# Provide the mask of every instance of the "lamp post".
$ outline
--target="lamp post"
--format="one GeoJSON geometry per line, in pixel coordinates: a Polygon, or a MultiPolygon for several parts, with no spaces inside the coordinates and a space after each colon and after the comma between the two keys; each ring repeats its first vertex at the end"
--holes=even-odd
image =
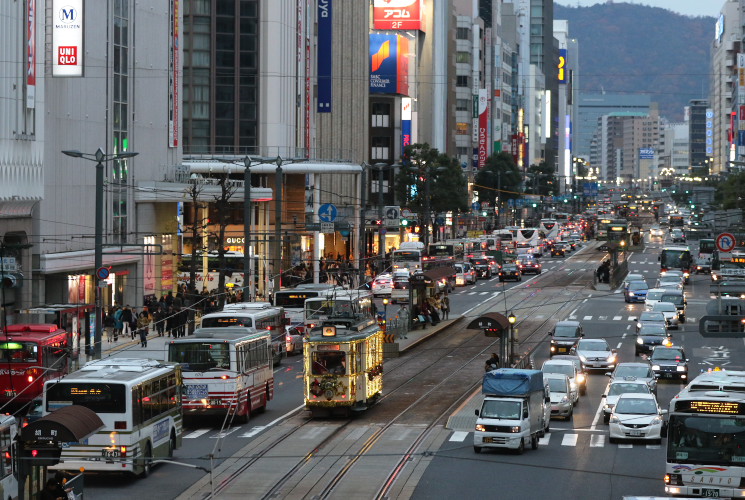
{"type": "Polygon", "coordinates": [[[389,303],[389,299],[384,297],[383,301],[384,309],[384,330],[387,334],[388,327],[387,329],[388,324],[387,309],[389,303]]]}
{"type": "Polygon", "coordinates": [[[95,359],[100,359],[101,355],[102,327],[102,305],[101,288],[98,275],[103,266],[102,249],[103,227],[104,161],[121,160],[137,156],[138,152],[127,152],[107,154],[99,147],[94,154],[84,153],[77,150],[65,150],[61,153],[74,158],[80,158],[96,162],[95,205],[94,264],[95,290],[95,306],[96,316],[94,326],[94,342],[92,353],[95,359]]]}
{"type": "Polygon", "coordinates": [[[517,319],[515,315],[511,311],[508,317],[508,321],[510,325],[509,335],[510,339],[509,346],[510,344],[509,361],[507,365],[509,367],[514,357],[514,346],[515,342],[514,333],[514,326],[517,319]]]}

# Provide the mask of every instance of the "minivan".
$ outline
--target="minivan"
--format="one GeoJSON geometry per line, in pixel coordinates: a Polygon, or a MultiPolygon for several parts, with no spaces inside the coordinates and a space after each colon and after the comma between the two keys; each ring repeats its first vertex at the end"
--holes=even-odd
{"type": "Polygon", "coordinates": [[[674,304],[678,310],[678,316],[681,323],[685,323],[687,301],[686,301],[684,293],[682,290],[667,290],[666,292],[660,299],[661,302],[670,302],[674,304]]]}

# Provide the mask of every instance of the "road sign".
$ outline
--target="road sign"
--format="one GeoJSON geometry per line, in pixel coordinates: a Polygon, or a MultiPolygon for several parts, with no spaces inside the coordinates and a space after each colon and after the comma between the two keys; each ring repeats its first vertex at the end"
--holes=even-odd
{"type": "Polygon", "coordinates": [[[736,240],[733,234],[729,233],[722,233],[717,236],[716,241],[716,246],[720,252],[730,252],[735,248],[736,244],[736,240]]]}
{"type": "Polygon", "coordinates": [[[480,203],[478,201],[474,201],[472,204],[472,208],[477,211],[480,210],[480,203]]]}
{"type": "Polygon", "coordinates": [[[110,274],[109,269],[105,267],[101,267],[97,269],[96,273],[97,277],[101,280],[104,280],[108,278],[110,274]]]}
{"type": "Polygon", "coordinates": [[[384,209],[384,215],[385,219],[384,222],[385,226],[390,227],[398,227],[400,223],[400,206],[385,206],[384,209]]]}
{"type": "Polygon", "coordinates": [[[16,272],[18,271],[16,259],[15,257],[2,257],[2,261],[1,265],[3,271],[8,272],[16,272]]]}
{"type": "Polygon", "coordinates": [[[327,203],[320,206],[318,214],[319,218],[322,222],[334,222],[337,216],[338,212],[336,206],[329,203],[327,203]]]}
{"type": "Polygon", "coordinates": [[[334,223],[332,222],[321,222],[320,225],[320,232],[323,233],[334,233],[335,231],[334,223]]]}

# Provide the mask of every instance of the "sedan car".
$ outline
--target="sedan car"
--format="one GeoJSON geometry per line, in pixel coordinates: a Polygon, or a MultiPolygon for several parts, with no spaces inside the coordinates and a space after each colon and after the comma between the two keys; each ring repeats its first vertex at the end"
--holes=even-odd
{"type": "Polygon", "coordinates": [[[578,340],[584,336],[583,329],[579,321],[569,320],[565,320],[557,323],[553,331],[549,332],[551,336],[550,343],[550,356],[557,354],[568,354],[573,346],[574,347],[578,340]]]}
{"type": "Polygon", "coordinates": [[[649,362],[643,361],[645,362],[628,362],[618,363],[615,370],[611,373],[607,373],[611,378],[611,382],[622,380],[628,380],[632,379],[638,381],[642,381],[648,385],[652,393],[656,394],[657,390],[657,386],[656,377],[649,362]]]}
{"type": "Polygon", "coordinates": [[[570,392],[574,406],[578,403],[580,393],[578,379],[581,374],[577,369],[575,364],[571,361],[565,360],[548,360],[543,363],[541,370],[544,374],[555,373],[566,375],[569,379],[570,385],[570,392]]]}
{"type": "Polygon", "coordinates": [[[650,354],[655,347],[661,345],[672,345],[672,341],[666,327],[666,323],[659,323],[645,322],[637,333],[637,337],[635,347],[635,355],[638,356],[641,354],[650,354]]]}
{"type": "Polygon", "coordinates": [[[683,230],[678,228],[674,228],[671,232],[671,239],[673,243],[685,243],[686,239],[685,234],[683,230]]]}
{"type": "Polygon", "coordinates": [[[473,267],[470,263],[455,263],[454,267],[456,271],[456,286],[463,286],[476,283],[476,273],[473,267]]]}
{"type": "Polygon", "coordinates": [[[517,260],[517,264],[522,274],[526,274],[530,273],[535,274],[541,274],[542,270],[542,266],[535,258],[522,257],[517,260]]]}
{"type": "Polygon", "coordinates": [[[372,285],[372,292],[375,297],[380,296],[386,295],[390,295],[392,290],[393,284],[393,278],[391,274],[380,274],[373,280],[372,285]]]}
{"type": "Polygon", "coordinates": [[[559,242],[555,242],[551,248],[551,257],[565,257],[565,246],[559,242]]]}
{"type": "Polygon", "coordinates": [[[472,264],[477,277],[483,279],[490,279],[492,276],[492,271],[488,258],[471,258],[470,263],[472,264]]]}
{"type": "Polygon", "coordinates": [[[627,393],[620,396],[617,401],[609,420],[609,442],[614,443],[622,439],[634,439],[651,440],[657,443],[661,442],[665,411],[660,408],[653,394],[645,394],[627,393]]]}
{"type": "Polygon", "coordinates": [[[689,280],[689,274],[681,270],[675,269],[669,269],[660,273],[660,277],[670,277],[674,276],[679,278],[683,283],[683,284],[687,284],[689,280]]]}
{"type": "Polygon", "coordinates": [[[499,281],[502,282],[506,281],[506,280],[521,281],[521,272],[516,264],[503,264],[503,265],[499,272],[499,281]]]}
{"type": "Polygon", "coordinates": [[[629,303],[634,302],[644,302],[649,288],[646,281],[631,281],[628,286],[627,290],[625,292],[625,301],[629,303]]]}
{"type": "Polygon", "coordinates": [[[664,346],[658,346],[652,352],[650,358],[650,362],[657,378],[671,379],[676,378],[682,380],[688,379],[688,361],[682,348],[677,346],[668,347],[664,346]]]}
{"type": "Polygon", "coordinates": [[[656,283],[655,288],[661,289],[665,289],[682,290],[684,284],[682,279],[676,276],[665,276],[659,278],[656,283]]]}
{"type": "Polygon", "coordinates": [[[616,351],[610,347],[605,339],[582,339],[577,342],[576,347],[572,348],[571,352],[579,357],[585,370],[593,369],[597,370],[601,369],[606,370],[615,368],[616,362],[616,351]]]}
{"type": "Polygon", "coordinates": [[[544,383],[548,383],[551,408],[551,417],[565,418],[567,421],[572,418],[574,405],[572,399],[569,378],[562,374],[551,373],[543,375],[544,383]]]}
{"type": "Polygon", "coordinates": [[[645,382],[636,380],[627,380],[619,379],[610,383],[606,394],[602,396],[605,400],[603,407],[603,415],[604,423],[608,423],[613,410],[620,396],[627,393],[636,394],[651,394],[651,390],[645,382]]]}
{"type": "Polygon", "coordinates": [[[674,303],[668,302],[658,302],[652,307],[652,312],[662,312],[665,317],[666,322],[669,328],[678,329],[679,325],[679,319],[678,310],[674,303]]]}
{"type": "Polygon", "coordinates": [[[711,274],[711,257],[700,257],[695,260],[694,265],[694,269],[696,274],[711,274]]]}
{"type": "Polygon", "coordinates": [[[576,379],[579,389],[580,395],[585,395],[587,390],[587,374],[584,369],[581,361],[578,356],[574,355],[566,354],[562,354],[551,357],[552,360],[562,360],[571,361],[575,366],[578,374],[576,379]]]}
{"type": "Polygon", "coordinates": [[[665,230],[657,224],[650,226],[650,236],[655,237],[664,237],[665,235],[665,230]]]}
{"type": "Polygon", "coordinates": [[[668,290],[664,288],[653,288],[647,291],[647,295],[645,299],[645,311],[651,311],[654,304],[660,301],[662,295],[668,290]]]}

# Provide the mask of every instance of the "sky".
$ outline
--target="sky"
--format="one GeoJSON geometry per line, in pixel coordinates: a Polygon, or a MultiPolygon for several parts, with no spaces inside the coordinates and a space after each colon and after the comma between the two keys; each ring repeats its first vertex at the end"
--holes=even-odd
{"type": "MultiPolygon", "coordinates": [[[[717,17],[726,0],[616,0],[616,4],[624,2],[663,8],[680,14],[694,16],[704,16],[717,17]]],[[[576,7],[579,6],[588,6],[600,3],[605,3],[605,1],[593,0],[555,0],[556,3],[566,6],[576,7]]]]}

